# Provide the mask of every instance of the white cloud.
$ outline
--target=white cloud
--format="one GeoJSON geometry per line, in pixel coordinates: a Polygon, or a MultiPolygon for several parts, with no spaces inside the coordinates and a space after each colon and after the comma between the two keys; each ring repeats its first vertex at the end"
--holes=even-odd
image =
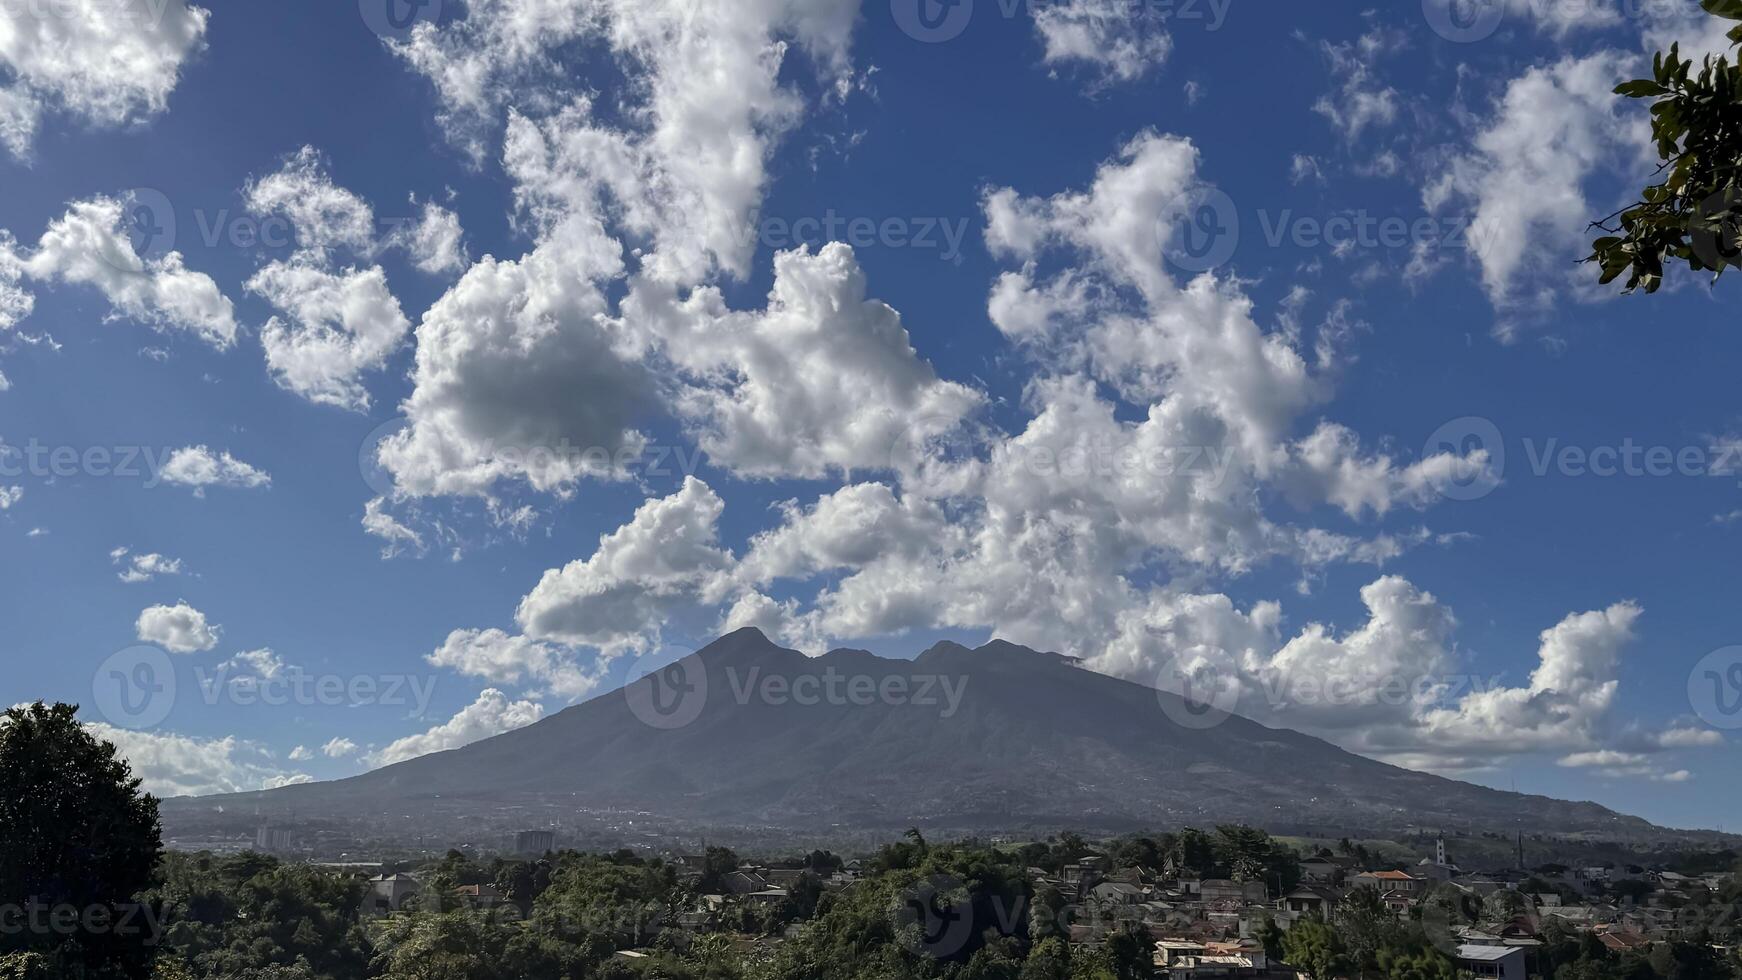
{"type": "Polygon", "coordinates": [[[241,672],[234,679],[249,679],[249,683],[256,683],[261,680],[271,681],[283,676],[288,668],[280,656],[269,648],[240,652],[221,665],[221,671],[241,672]]]}
{"type": "Polygon", "coordinates": [[[277,789],[285,786],[306,784],[314,781],[313,777],[307,774],[299,773],[292,773],[283,775],[271,776],[265,779],[259,789],[266,790],[277,789]]]}
{"type": "Polygon", "coordinates": [[[416,265],[424,272],[434,275],[463,271],[469,261],[463,242],[463,233],[459,219],[455,213],[432,202],[426,202],[419,220],[412,230],[406,244],[416,265]]]}
{"type": "Polygon", "coordinates": [[[543,715],[544,708],[534,700],[511,701],[499,689],[485,689],[474,702],[462,709],[449,720],[422,733],[399,739],[368,758],[371,763],[381,767],[431,753],[453,749],[537,722],[543,715]]]}
{"type": "Polygon", "coordinates": [[[613,477],[623,457],[637,455],[645,439],[633,428],[635,418],[653,406],[655,385],[640,361],[642,343],[606,318],[606,302],[597,284],[622,272],[619,248],[594,221],[566,222],[520,261],[480,260],[425,314],[418,328],[413,394],[401,405],[409,425],[379,445],[379,460],[402,495],[487,495],[498,481],[523,480],[537,491],[569,492],[583,476],[613,477]]]}
{"type": "Polygon", "coordinates": [[[321,751],[326,757],[334,759],[344,758],[354,754],[358,751],[359,747],[355,742],[347,738],[335,737],[323,745],[321,751]]]}
{"type": "Polygon", "coordinates": [[[272,480],[268,474],[237,459],[227,452],[214,453],[206,446],[201,445],[174,450],[164,463],[158,477],[165,483],[194,487],[196,495],[203,495],[206,487],[256,488],[270,486],[272,480]]]}
{"type": "Polygon", "coordinates": [[[447,637],[442,646],[424,658],[432,665],[446,668],[499,685],[524,685],[541,689],[549,695],[575,701],[592,692],[599,684],[599,677],[576,664],[573,652],[558,645],[541,642],[495,629],[483,630],[456,630],[447,637]]]}
{"type": "Polygon", "coordinates": [[[8,510],[22,499],[24,495],[24,488],[17,486],[0,486],[0,511],[8,510]]]}
{"type": "MultiPolygon", "coordinates": [[[[830,91],[841,94],[849,84],[848,44],[860,9],[857,0],[599,0],[555,6],[541,0],[475,0],[467,5],[467,16],[440,28],[425,23],[394,49],[434,83],[444,105],[442,122],[481,161],[500,106],[512,99],[521,111],[536,115],[574,104],[575,98],[601,83],[563,53],[582,42],[602,42],[632,81],[622,116],[636,124],[631,133],[606,131],[575,115],[561,124],[575,139],[606,147],[613,169],[598,176],[566,168],[541,190],[565,196],[599,180],[611,183],[633,231],[652,236],[655,244],[643,265],[656,279],[693,282],[716,265],[743,275],[752,243],[740,240],[739,230],[761,199],[771,145],[801,120],[805,103],[797,89],[780,83],[790,46],[805,51],[830,91]]],[[[516,171],[514,149],[510,149],[510,172],[516,171]]]]}
{"type": "Polygon", "coordinates": [[[424,549],[424,542],[421,535],[395,518],[387,509],[386,498],[376,497],[367,502],[362,524],[365,532],[383,540],[382,559],[393,558],[407,547],[421,554],[424,549]]]}
{"type": "MultiPolygon", "coordinates": [[[[24,269],[15,240],[9,231],[0,228],[0,331],[9,330],[28,316],[34,308],[34,296],[21,286],[24,269]]],[[[4,137],[3,118],[0,118],[0,140],[4,137]]]]}
{"type": "Polygon", "coordinates": [[[1586,189],[1590,178],[1609,162],[1637,163],[1649,145],[1648,121],[1611,93],[1618,81],[1634,77],[1636,59],[1613,50],[1531,68],[1511,82],[1467,151],[1454,157],[1440,176],[1423,191],[1428,210],[1444,214],[1456,207],[1468,208],[1469,241],[1491,301],[1504,312],[1545,307],[1558,295],[1595,280],[1588,270],[1575,264],[1588,250],[1590,221],[1611,208],[1589,200],[1586,189]]]}
{"type": "Polygon", "coordinates": [[[148,607],[140,613],[136,625],[137,636],[140,641],[160,646],[172,653],[189,654],[209,650],[217,645],[220,629],[209,624],[203,613],[183,601],[174,606],[158,605],[148,607]]]}
{"type": "Polygon", "coordinates": [[[188,330],[220,350],[234,344],[238,329],[232,304],[209,276],[185,268],[181,254],[173,251],[159,257],[143,258],[136,252],[123,226],[125,201],[101,196],[72,204],[64,216],[51,223],[33,252],[23,258],[22,269],[31,278],[95,287],[107,298],[115,314],[160,329],[188,330]]]}
{"type": "Polygon", "coordinates": [[[1044,47],[1043,60],[1048,66],[1079,61],[1095,68],[1101,84],[1135,81],[1164,63],[1172,47],[1172,40],[1163,27],[1164,19],[1150,15],[1148,9],[1127,0],[1069,0],[1037,6],[1033,12],[1034,25],[1044,47]]]}
{"type": "Polygon", "coordinates": [[[179,575],[182,571],[182,560],[172,559],[156,553],[136,554],[129,556],[127,548],[119,548],[111,553],[112,564],[126,565],[118,574],[120,581],[131,584],[148,582],[159,576],[179,575]]]}
{"type": "Polygon", "coordinates": [[[629,523],[602,537],[592,557],[545,573],[536,587],[523,599],[515,616],[527,636],[534,639],[595,647],[607,653],[646,649],[652,644],[667,610],[719,589],[733,558],[718,545],[717,523],[725,505],[708,485],[691,476],[675,495],[643,503],[629,523]]]}
{"type": "Polygon", "coordinates": [[[982,404],[982,395],[963,385],[942,380],[915,352],[895,310],[867,296],[867,281],[850,247],[835,242],[813,254],[804,248],[775,256],[775,281],[765,311],[730,313],[717,289],[698,289],[682,305],[654,296],[657,286],[637,293],[624,305],[627,318],[647,324],[664,337],[670,357],[697,381],[683,391],[677,408],[698,427],[698,442],[713,463],[744,475],[759,477],[821,477],[833,472],[888,468],[904,441],[949,430],[982,404]]]}
{"type": "Polygon", "coordinates": [[[307,761],[313,759],[314,755],[313,751],[302,745],[298,745],[289,752],[288,757],[291,761],[307,761]]]}
{"type": "Polygon", "coordinates": [[[117,126],[165,111],[185,61],[202,49],[209,12],[180,0],[60,0],[54,3],[8,3],[0,6],[0,112],[0,140],[15,156],[26,157],[43,111],[61,111],[97,125],[117,126]]]}
{"type": "Polygon", "coordinates": [[[1281,607],[1265,602],[1242,614],[1226,596],[1157,595],[1148,607],[1125,618],[1117,638],[1087,662],[1091,668],[1153,684],[1182,677],[1229,678],[1221,689],[1237,692],[1231,710],[1271,723],[1320,735],[1352,750],[1405,765],[1450,770],[1477,768],[1519,753],[1560,752],[1567,766],[1612,766],[1633,752],[1611,749],[1606,722],[1614,704],[1620,653],[1631,640],[1640,609],[1629,602],[1570,616],[1541,635],[1536,667],[1525,686],[1506,686],[1498,676],[1479,676],[1455,654],[1455,619],[1448,608],[1404,579],[1389,575],[1361,590],[1368,620],[1357,629],[1341,635],[1317,623],[1286,639],[1279,633],[1281,607]]]}
{"type": "Polygon", "coordinates": [[[305,145],[287,160],[280,170],[250,183],[243,193],[248,209],[257,216],[280,215],[292,224],[300,250],[324,252],[345,247],[359,254],[371,254],[376,248],[376,224],[373,208],[358,195],[333,183],[328,173],[326,161],[314,147],[305,145]]]}
{"type": "Polygon", "coordinates": [[[1400,96],[1396,89],[1381,81],[1371,67],[1379,57],[1401,46],[1402,40],[1381,30],[1373,30],[1354,42],[1335,44],[1326,41],[1321,48],[1331,66],[1331,73],[1338,82],[1337,90],[1320,98],[1313,107],[1314,111],[1324,116],[1351,142],[1358,140],[1364,131],[1370,128],[1388,126],[1397,120],[1400,108],[1400,96]]]}
{"type": "Polygon", "coordinates": [[[146,732],[116,728],[103,723],[89,722],[85,726],[96,737],[111,742],[143,782],[142,789],[160,797],[193,796],[254,791],[296,781],[294,776],[271,765],[271,755],[264,747],[236,737],[202,738],[166,732],[146,732]]]}
{"type": "Polygon", "coordinates": [[[366,411],[372,403],[358,376],[381,368],[403,342],[411,327],[379,266],[335,273],[301,260],[270,263],[247,282],[246,289],[261,296],[289,318],[272,317],[260,331],[269,369],[279,385],[312,401],[356,411],[366,411]]]}

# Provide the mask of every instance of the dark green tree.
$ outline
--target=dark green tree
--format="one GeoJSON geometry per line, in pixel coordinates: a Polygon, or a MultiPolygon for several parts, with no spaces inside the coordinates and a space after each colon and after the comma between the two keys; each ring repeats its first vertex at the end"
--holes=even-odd
{"type": "MultiPolygon", "coordinates": [[[[1605,233],[1596,239],[1587,261],[1599,265],[1601,283],[1608,283],[1626,273],[1625,289],[1653,292],[1662,286],[1666,264],[1684,264],[1694,272],[1712,272],[1714,280],[1726,267],[1742,263],[1742,118],[1742,63],[1732,64],[1729,56],[1707,57],[1697,66],[1674,46],[1654,57],[1652,77],[1624,82],[1614,89],[1619,96],[1653,101],[1650,110],[1654,143],[1660,161],[1655,182],[1644,189],[1637,202],[1592,225],[1605,233]]],[[[1703,8],[1715,16],[1742,22],[1742,0],[1700,0],[1703,8]]],[[[1741,23],[1728,33],[1732,42],[1742,42],[1741,23]]]]}
{"type": "Polygon", "coordinates": [[[1349,968],[1349,958],[1341,939],[1334,929],[1321,920],[1308,918],[1297,921],[1284,936],[1283,949],[1286,963],[1312,980],[1332,980],[1349,968]]]}
{"type": "Polygon", "coordinates": [[[149,886],[162,850],[157,799],[140,792],[141,782],[111,744],[98,738],[76,720],[76,705],[39,703],[6,711],[0,722],[0,903],[27,911],[26,928],[0,933],[0,953],[38,952],[69,975],[140,978],[148,976],[156,939],[149,928],[156,915],[145,916],[133,897],[149,886]],[[55,925],[48,915],[78,916],[77,926],[55,925]]]}

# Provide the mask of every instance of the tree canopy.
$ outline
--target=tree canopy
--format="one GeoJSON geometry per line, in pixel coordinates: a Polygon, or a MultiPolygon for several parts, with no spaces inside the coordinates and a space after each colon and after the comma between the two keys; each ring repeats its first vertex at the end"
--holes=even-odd
{"type": "MultiPolygon", "coordinates": [[[[1663,284],[1666,263],[1718,276],[1729,266],[1742,264],[1742,67],[1727,56],[1705,57],[1699,65],[1681,55],[1678,44],[1654,57],[1652,77],[1623,82],[1614,91],[1626,98],[1653,100],[1650,111],[1653,139],[1660,162],[1656,182],[1644,188],[1637,202],[1592,225],[1606,233],[1595,240],[1587,260],[1600,266],[1600,283],[1608,284],[1626,273],[1625,290],[1655,292],[1663,284]]],[[[1742,22],[1742,0],[1700,0],[1705,10],[1716,16],[1742,22]]],[[[1727,34],[1733,43],[1742,43],[1741,22],[1727,34]]]]}

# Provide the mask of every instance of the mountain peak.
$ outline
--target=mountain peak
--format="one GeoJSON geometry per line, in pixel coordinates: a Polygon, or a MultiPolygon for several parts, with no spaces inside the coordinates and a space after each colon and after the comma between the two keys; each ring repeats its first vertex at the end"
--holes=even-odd
{"type": "Polygon", "coordinates": [[[696,655],[708,663],[737,662],[760,660],[771,654],[791,652],[773,642],[759,628],[747,626],[722,636],[701,648],[696,655]]]}

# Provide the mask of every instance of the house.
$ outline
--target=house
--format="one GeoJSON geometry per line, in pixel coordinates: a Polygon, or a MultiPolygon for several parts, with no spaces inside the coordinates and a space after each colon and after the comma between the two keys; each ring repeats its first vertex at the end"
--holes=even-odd
{"type": "Polygon", "coordinates": [[[1095,901],[1111,905],[1134,905],[1142,902],[1145,897],[1144,890],[1134,885],[1115,881],[1104,881],[1090,889],[1090,895],[1095,901]]]}
{"type": "Polygon", "coordinates": [[[458,886],[453,893],[470,908],[477,910],[485,910],[497,908],[508,903],[506,898],[496,887],[486,884],[458,886]]]}
{"type": "Polygon", "coordinates": [[[1363,872],[1357,875],[1351,880],[1351,884],[1357,887],[1368,887],[1383,895],[1391,893],[1400,893],[1411,898],[1424,892],[1424,882],[1402,871],[1386,870],[1373,872],[1363,872]]]}
{"type": "Polygon", "coordinates": [[[746,894],[743,896],[747,902],[760,905],[778,905],[786,900],[789,894],[787,889],[776,887],[766,889],[746,894]]]}
{"type": "Polygon", "coordinates": [[[421,884],[413,877],[403,874],[378,875],[369,879],[369,891],[365,906],[366,910],[375,914],[383,914],[401,910],[407,900],[421,890],[421,884]]]}
{"type": "Polygon", "coordinates": [[[1262,881],[1237,882],[1224,879],[1208,879],[1199,883],[1199,897],[1204,903],[1227,902],[1249,902],[1260,903],[1265,901],[1267,896],[1266,887],[1262,881]]]}
{"type": "Polygon", "coordinates": [[[1268,963],[1261,949],[1254,944],[1217,942],[1211,941],[1199,942],[1183,938],[1157,940],[1152,962],[1156,967],[1167,971],[1170,978],[1251,977],[1263,975],[1268,969],[1268,963]]]}
{"type": "Polygon", "coordinates": [[[772,886],[790,889],[804,877],[812,873],[809,868],[770,868],[762,875],[768,880],[772,886]]]}
{"type": "Polygon", "coordinates": [[[723,876],[722,881],[728,891],[736,895],[746,895],[770,889],[773,885],[759,870],[739,869],[723,876]]]}
{"type": "Polygon", "coordinates": [[[1600,943],[1612,952],[1624,952],[1647,949],[1651,946],[1651,941],[1639,933],[1622,930],[1608,930],[1600,928],[1595,935],[1600,943]]]}
{"type": "Polygon", "coordinates": [[[1302,885],[1281,898],[1283,910],[1296,913],[1313,914],[1328,917],[1335,909],[1337,902],[1336,894],[1329,889],[1311,885],[1302,885]]]}
{"type": "Polygon", "coordinates": [[[1332,882],[1342,869],[1337,863],[1328,858],[1320,857],[1314,857],[1301,861],[1299,866],[1304,878],[1311,881],[1320,882],[1332,882]]]}
{"type": "Polygon", "coordinates": [[[1482,980],[1526,980],[1525,952],[1522,948],[1501,946],[1459,945],[1455,958],[1458,969],[1482,980]]]}

